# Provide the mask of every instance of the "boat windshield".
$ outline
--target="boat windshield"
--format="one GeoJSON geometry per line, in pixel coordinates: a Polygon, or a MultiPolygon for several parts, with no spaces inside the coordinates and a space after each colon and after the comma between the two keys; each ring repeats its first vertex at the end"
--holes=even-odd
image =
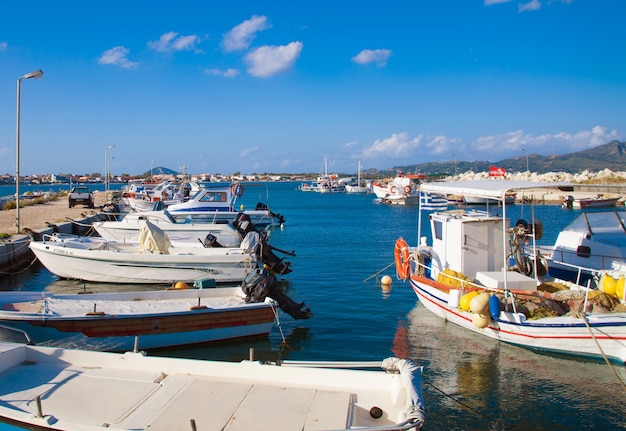
{"type": "Polygon", "coordinates": [[[605,233],[622,234],[626,233],[624,218],[623,214],[619,214],[616,210],[609,212],[587,212],[582,214],[567,226],[564,230],[570,231],[585,232],[589,234],[600,234],[605,233]]]}

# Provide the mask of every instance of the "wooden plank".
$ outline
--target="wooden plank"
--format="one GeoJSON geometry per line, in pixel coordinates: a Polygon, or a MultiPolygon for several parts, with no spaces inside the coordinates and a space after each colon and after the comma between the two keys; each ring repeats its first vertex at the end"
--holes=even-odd
{"type": "Polygon", "coordinates": [[[198,430],[208,430],[223,429],[253,386],[249,384],[243,384],[195,379],[160,411],[162,412],[149,424],[150,431],[169,431],[183,429],[191,429],[190,424],[192,418],[195,422],[198,430]]]}
{"type": "Polygon", "coordinates": [[[306,421],[311,404],[315,396],[315,390],[255,385],[233,417],[226,428],[227,431],[244,431],[257,430],[290,431],[302,429],[306,421]]]}
{"type": "Polygon", "coordinates": [[[346,429],[350,425],[349,420],[349,412],[351,411],[352,397],[351,393],[347,392],[329,391],[317,391],[309,412],[304,429],[306,431],[324,430],[333,429],[346,429]]]}

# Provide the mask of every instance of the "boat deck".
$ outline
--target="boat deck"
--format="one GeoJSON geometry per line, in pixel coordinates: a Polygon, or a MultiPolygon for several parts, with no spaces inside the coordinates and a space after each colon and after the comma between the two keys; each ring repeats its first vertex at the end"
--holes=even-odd
{"type": "MultiPolygon", "coordinates": [[[[147,358],[137,353],[120,354],[108,364],[87,360],[66,362],[62,356],[54,360],[36,356],[22,358],[18,347],[12,349],[3,345],[0,350],[0,380],[2,387],[0,394],[0,417],[6,417],[9,409],[14,420],[16,411],[30,421],[39,416],[35,421],[53,429],[93,429],[97,428],[167,430],[182,429],[231,430],[269,429],[274,430],[305,430],[344,429],[355,424],[377,426],[392,424],[396,411],[388,405],[378,405],[387,413],[377,421],[369,417],[368,395],[361,395],[362,400],[356,400],[356,395],[349,389],[337,387],[333,388],[332,375],[321,374],[305,377],[312,381],[293,384],[295,376],[312,372],[286,367],[279,367],[252,362],[222,364],[203,361],[188,361],[188,371],[168,369],[167,363],[163,362],[160,367],[147,366],[141,362],[160,358],[147,358]],[[289,384],[283,379],[253,376],[264,374],[267,368],[289,373],[289,384]],[[194,374],[194,370],[198,371],[196,362],[202,362],[204,367],[215,367],[214,375],[194,374]]],[[[323,373],[333,370],[316,370],[323,373]]]]}

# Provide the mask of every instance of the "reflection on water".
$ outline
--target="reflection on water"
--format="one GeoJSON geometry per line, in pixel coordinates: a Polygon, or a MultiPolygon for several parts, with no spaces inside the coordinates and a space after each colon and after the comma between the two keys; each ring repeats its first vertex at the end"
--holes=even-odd
{"type": "MultiPolygon", "coordinates": [[[[394,346],[405,344],[414,360],[425,366],[425,396],[429,414],[428,425],[434,429],[491,430],[514,429],[550,430],[561,429],[626,429],[626,395],[610,368],[605,363],[581,359],[557,357],[498,342],[463,329],[436,316],[419,304],[408,314],[408,328],[399,324],[396,339],[406,333],[406,341],[394,340],[394,346]]],[[[622,380],[626,380],[626,368],[615,364],[615,370],[622,380]]]]}

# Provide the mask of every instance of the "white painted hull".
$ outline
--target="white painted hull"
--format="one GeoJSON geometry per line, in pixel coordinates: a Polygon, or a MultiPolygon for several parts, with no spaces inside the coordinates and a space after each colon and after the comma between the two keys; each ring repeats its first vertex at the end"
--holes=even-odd
{"type": "Polygon", "coordinates": [[[587,314],[588,327],[582,318],[570,316],[551,317],[532,320],[526,320],[521,313],[501,312],[496,322],[492,320],[486,328],[480,329],[472,323],[473,314],[448,305],[450,297],[447,291],[449,287],[423,277],[413,275],[410,280],[410,284],[422,304],[429,310],[440,317],[479,335],[528,348],[571,355],[600,358],[603,352],[611,360],[621,363],[626,363],[626,313],[597,313],[587,314]],[[596,342],[600,344],[601,352],[596,342]]]}
{"type": "Polygon", "coordinates": [[[72,247],[65,247],[61,242],[31,242],[30,247],[43,265],[56,275],[63,278],[76,279],[95,282],[120,283],[171,283],[179,281],[190,282],[204,278],[212,278],[219,283],[231,282],[239,283],[256,267],[256,255],[239,248],[233,248],[171,247],[169,254],[141,253],[138,244],[111,243],[107,249],[80,249],[72,247]]]}

